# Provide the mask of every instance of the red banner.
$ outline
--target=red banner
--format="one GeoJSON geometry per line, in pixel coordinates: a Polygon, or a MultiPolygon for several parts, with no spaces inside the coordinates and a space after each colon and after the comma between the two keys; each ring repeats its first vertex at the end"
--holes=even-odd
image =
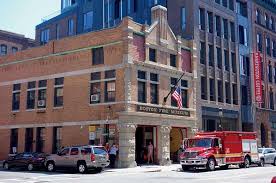
{"type": "Polygon", "coordinates": [[[262,84],[261,73],[262,75],[261,68],[261,62],[260,53],[258,52],[253,54],[254,68],[254,76],[255,92],[255,102],[258,103],[262,103],[262,84]]]}

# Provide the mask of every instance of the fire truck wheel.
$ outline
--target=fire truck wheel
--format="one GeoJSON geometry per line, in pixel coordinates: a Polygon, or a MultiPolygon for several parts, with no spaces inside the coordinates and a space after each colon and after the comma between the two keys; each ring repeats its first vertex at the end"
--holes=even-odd
{"type": "Polygon", "coordinates": [[[214,171],[215,169],[215,163],[216,165],[214,158],[209,158],[207,164],[207,169],[210,171],[214,171]]]}
{"type": "Polygon", "coordinates": [[[244,160],[244,168],[249,168],[250,166],[250,162],[249,157],[246,156],[244,160]]]}
{"type": "Polygon", "coordinates": [[[273,165],[276,166],[276,159],[275,157],[273,165]]]}

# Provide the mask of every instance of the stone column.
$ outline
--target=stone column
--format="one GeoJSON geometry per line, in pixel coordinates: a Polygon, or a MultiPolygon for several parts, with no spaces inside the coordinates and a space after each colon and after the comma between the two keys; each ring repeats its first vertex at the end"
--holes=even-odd
{"type": "Polygon", "coordinates": [[[169,165],[171,164],[170,157],[170,135],[171,127],[166,125],[163,125],[158,127],[158,154],[159,164],[163,166],[165,165],[169,165]]]}
{"type": "Polygon", "coordinates": [[[118,167],[123,168],[127,168],[136,167],[137,165],[135,159],[135,139],[136,125],[134,124],[126,123],[122,122],[118,124],[119,142],[119,158],[118,167]]]}

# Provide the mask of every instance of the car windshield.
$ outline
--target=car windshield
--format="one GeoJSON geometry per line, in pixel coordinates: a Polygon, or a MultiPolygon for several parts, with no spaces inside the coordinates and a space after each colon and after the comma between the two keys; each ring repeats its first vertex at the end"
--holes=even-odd
{"type": "Polygon", "coordinates": [[[107,154],[107,153],[104,147],[94,147],[94,154],[107,154]]]}
{"type": "Polygon", "coordinates": [[[188,144],[189,144],[188,147],[203,147],[207,148],[211,147],[212,141],[212,139],[206,138],[202,139],[189,139],[188,144]]]}

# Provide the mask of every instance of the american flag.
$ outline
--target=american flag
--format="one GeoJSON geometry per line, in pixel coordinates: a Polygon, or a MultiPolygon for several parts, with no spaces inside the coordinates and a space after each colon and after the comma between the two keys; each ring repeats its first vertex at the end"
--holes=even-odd
{"type": "Polygon", "coordinates": [[[181,90],[179,86],[178,86],[173,93],[172,96],[177,102],[178,104],[178,108],[182,108],[182,103],[181,90]]]}

